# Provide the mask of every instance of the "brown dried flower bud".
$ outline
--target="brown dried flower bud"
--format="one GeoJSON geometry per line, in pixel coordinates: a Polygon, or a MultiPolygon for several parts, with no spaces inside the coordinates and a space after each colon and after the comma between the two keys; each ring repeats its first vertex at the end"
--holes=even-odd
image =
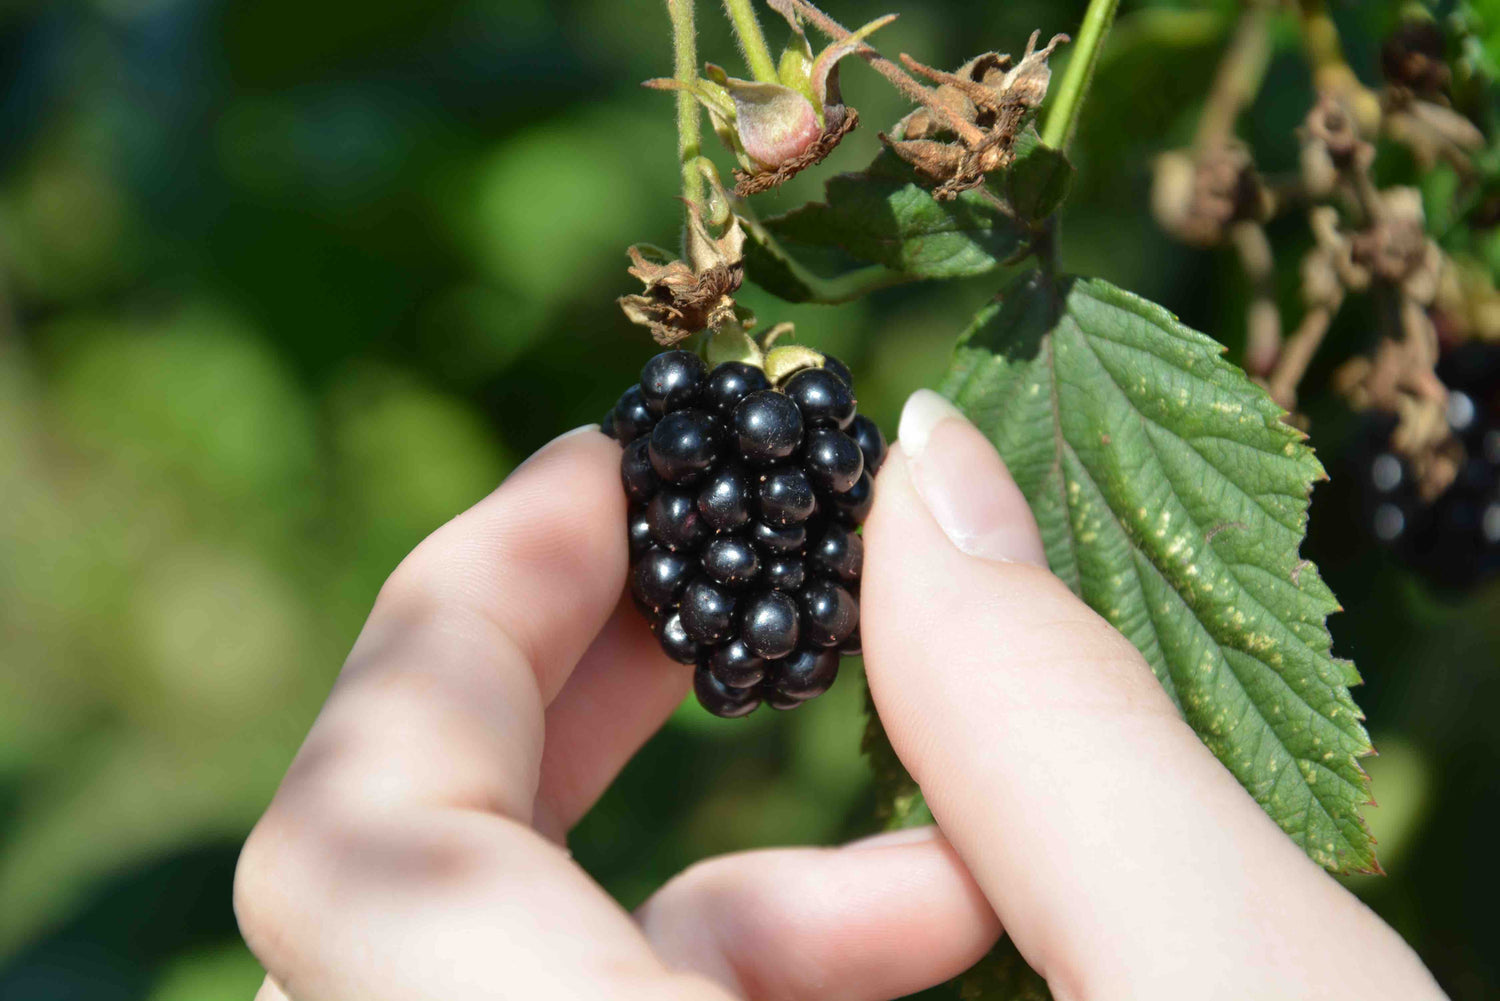
{"type": "Polygon", "coordinates": [[[1236,142],[1194,154],[1180,151],[1165,154],[1157,159],[1154,170],[1152,200],[1153,213],[1162,228],[1183,242],[1200,247],[1214,246],[1223,241],[1228,226],[1241,221],[1263,221],[1270,213],[1270,197],[1259,177],[1248,149],[1236,142]]]}
{"type": "Polygon", "coordinates": [[[617,301],[631,322],[648,327],[657,343],[668,347],[703,329],[716,329],[735,317],[734,295],[743,281],[743,248],[745,236],[737,218],[733,218],[722,236],[715,238],[709,234],[696,205],[688,205],[688,222],[697,270],[680,260],[671,259],[658,249],[634,245],[627,250],[633,265],[626,270],[644,283],[644,293],[622,297],[617,301]]]}
{"type": "Polygon", "coordinates": [[[1315,144],[1326,150],[1336,167],[1341,170],[1362,166],[1373,157],[1373,148],[1361,138],[1357,121],[1345,104],[1331,93],[1323,92],[1305,120],[1299,134],[1304,144],[1315,144]]]}
{"type": "Polygon", "coordinates": [[[1419,190],[1407,187],[1393,187],[1379,193],[1379,214],[1368,229],[1352,235],[1350,241],[1354,261],[1370,270],[1375,277],[1400,287],[1419,302],[1431,302],[1441,265],[1441,255],[1425,233],[1425,218],[1419,190]]]}
{"type": "Polygon", "coordinates": [[[910,70],[928,78],[938,85],[923,98],[923,106],[898,123],[896,137],[880,134],[882,141],[923,175],[937,182],[933,196],[945,201],[983,183],[987,174],[1011,163],[1015,138],[1045,97],[1050,81],[1049,57],[1058,45],[1070,40],[1066,34],[1055,35],[1043,49],[1036,48],[1040,32],[1033,32],[1019,63],[999,53],[985,53],[971,59],[952,74],[929,67],[903,54],[900,61],[910,70]],[[938,139],[944,135],[954,136],[950,142],[938,139]]]}

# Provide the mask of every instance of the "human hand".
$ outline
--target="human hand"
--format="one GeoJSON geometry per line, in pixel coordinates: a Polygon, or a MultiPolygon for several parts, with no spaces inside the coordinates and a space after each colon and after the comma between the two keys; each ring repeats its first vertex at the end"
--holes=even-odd
{"type": "Polygon", "coordinates": [[[241,857],[235,900],[245,937],[270,973],[260,1001],[462,1001],[473,998],[772,999],[884,999],[908,994],[963,971],[1005,930],[1059,997],[1440,998],[1441,993],[1404,943],[1288,840],[1184,724],[1135,649],[1047,571],[1032,515],[989,443],[933,393],[909,401],[867,525],[862,630],[870,687],[895,749],[920,784],[943,831],[907,831],[840,847],[745,852],[699,863],[668,883],[632,917],[568,858],[562,839],[687,690],[690,672],[666,659],[622,593],[627,561],[616,445],[589,428],[554,441],[515,472],[495,493],[424,541],[390,577],[320,717],[241,857]]]}

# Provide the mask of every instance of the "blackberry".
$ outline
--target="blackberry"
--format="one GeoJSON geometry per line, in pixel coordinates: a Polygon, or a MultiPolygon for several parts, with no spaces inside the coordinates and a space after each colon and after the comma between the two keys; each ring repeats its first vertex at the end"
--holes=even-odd
{"type": "Polygon", "coordinates": [[[646,362],[639,384],[626,389],[601,426],[624,446],[620,479],[629,503],[630,592],[669,658],[695,667],[693,689],[706,710],[723,717],[745,716],[762,704],[784,711],[826,691],[836,678],[841,654],[859,654],[858,589],[864,548],[858,530],[873,501],[873,476],[886,455],[886,441],[875,423],[858,414],[851,373],[836,359],[824,357],[821,367],[798,367],[774,386],[760,367],[729,361],[709,369],[689,351],[667,351],[646,362]]]}
{"type": "Polygon", "coordinates": [[[1449,389],[1447,420],[1460,451],[1456,476],[1436,498],[1424,498],[1412,469],[1390,444],[1397,418],[1383,414],[1366,416],[1348,453],[1362,533],[1441,589],[1462,591],[1500,573],[1500,346],[1470,343],[1452,350],[1438,363],[1438,376],[1449,389]]]}

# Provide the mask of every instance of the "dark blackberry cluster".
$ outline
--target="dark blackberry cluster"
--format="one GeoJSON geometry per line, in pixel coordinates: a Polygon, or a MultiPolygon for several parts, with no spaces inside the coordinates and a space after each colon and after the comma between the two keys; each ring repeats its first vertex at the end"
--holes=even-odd
{"type": "Polygon", "coordinates": [[[746,716],[762,703],[788,710],[824,692],[835,680],[841,654],[859,654],[858,606],[863,546],[858,530],[872,504],[872,476],[885,456],[886,442],[875,423],[857,413],[851,373],[833,357],[794,372],[774,387],[763,370],[743,362],[724,362],[711,370],[693,353],[677,350],[658,354],[645,365],[640,382],[626,390],[602,427],[623,446],[622,482],[629,501],[630,591],[670,658],[695,667],[694,687],[701,705],[719,717],[746,716]]]}
{"type": "Polygon", "coordinates": [[[1363,526],[1376,540],[1425,577],[1444,587],[1468,588],[1500,572],[1500,348],[1471,343],[1445,356],[1437,372],[1449,388],[1448,421],[1465,452],[1465,461],[1453,483],[1436,500],[1424,503],[1408,465],[1388,444],[1396,419],[1387,415],[1367,417],[1355,450],[1363,526]]]}

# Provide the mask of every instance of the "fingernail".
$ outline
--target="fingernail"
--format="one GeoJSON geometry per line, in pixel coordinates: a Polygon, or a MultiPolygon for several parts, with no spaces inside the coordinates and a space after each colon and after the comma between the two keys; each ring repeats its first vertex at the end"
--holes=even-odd
{"type": "Polygon", "coordinates": [[[883,832],[849,842],[842,847],[849,849],[881,848],[936,840],[942,836],[936,825],[926,825],[883,832]]]}
{"type": "Polygon", "coordinates": [[[898,442],[907,461],[918,494],[953,545],[966,554],[987,560],[1046,564],[1036,527],[1024,498],[993,446],[950,402],[931,390],[919,390],[908,399],[899,422],[898,442]]]}

